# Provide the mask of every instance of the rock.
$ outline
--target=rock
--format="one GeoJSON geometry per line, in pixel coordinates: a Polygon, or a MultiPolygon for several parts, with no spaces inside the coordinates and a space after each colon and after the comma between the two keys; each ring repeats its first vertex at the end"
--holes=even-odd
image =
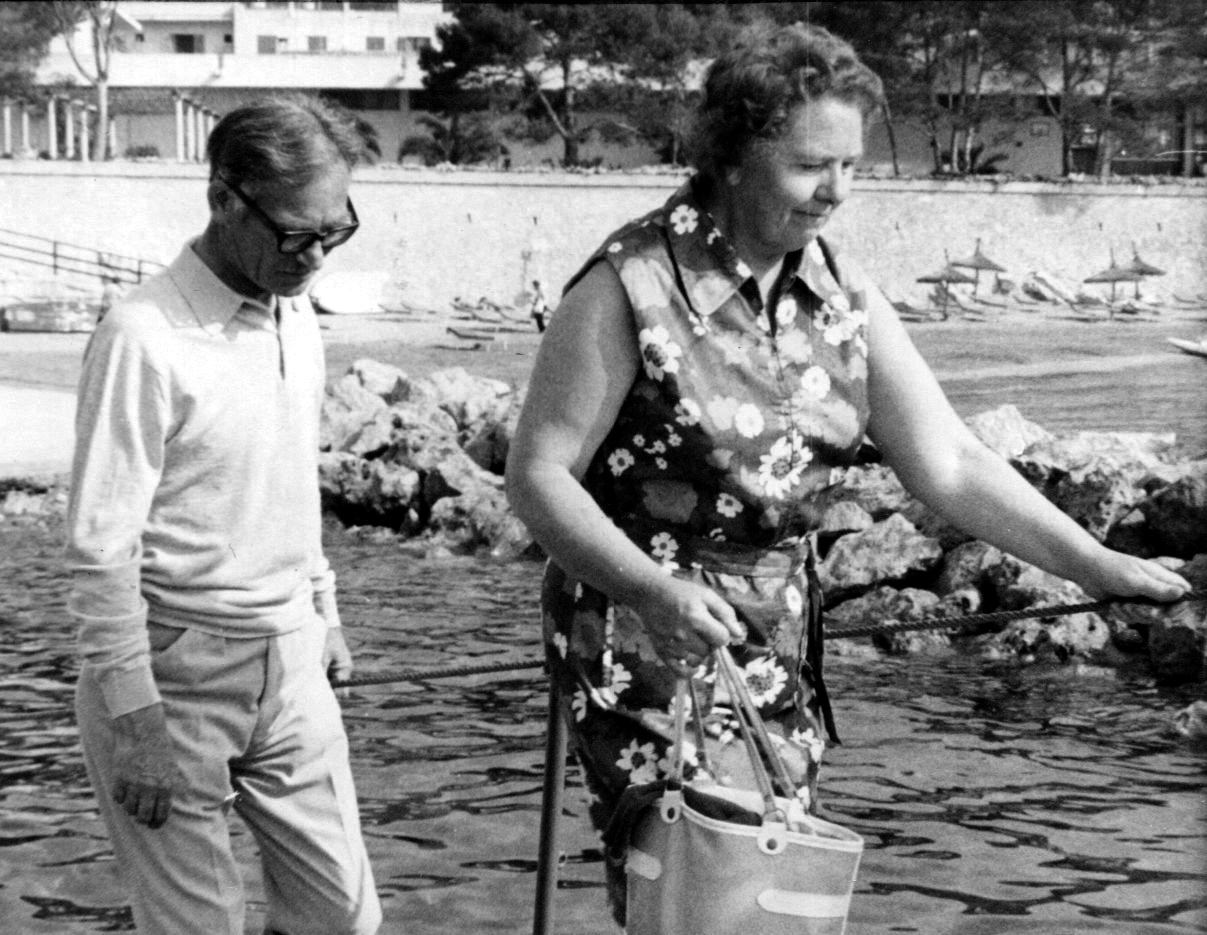
{"type": "MultiPolygon", "coordinates": [[[[987,640],[989,650],[1031,661],[1067,662],[1075,657],[1083,659],[1098,656],[1112,644],[1112,626],[1104,616],[1096,613],[1077,613],[1062,616],[1025,619],[1008,623],[1003,630],[987,640]]],[[[988,571],[987,578],[996,580],[997,602],[1002,610],[1019,610],[1089,602],[1088,597],[1077,585],[1005,555],[1003,561],[988,571]]]]}
{"type": "MultiPolygon", "coordinates": [[[[845,602],[827,611],[827,622],[835,626],[862,624],[888,624],[895,621],[908,622],[920,621],[936,615],[940,604],[938,596],[928,591],[910,588],[900,590],[885,586],[845,602]]],[[[906,654],[948,648],[951,639],[943,632],[935,630],[876,633],[871,637],[874,645],[892,654],[906,654]]]]}
{"type": "Polygon", "coordinates": [[[420,477],[416,471],[387,461],[363,459],[347,452],[322,452],[319,463],[319,481],[323,502],[347,525],[365,524],[380,525],[412,532],[417,525],[414,507],[419,489],[420,477]]]}
{"type": "Polygon", "coordinates": [[[911,497],[901,484],[893,470],[885,464],[871,464],[848,469],[835,495],[835,499],[854,502],[877,520],[882,520],[892,513],[902,510],[910,501],[911,497]]]}
{"type": "Polygon", "coordinates": [[[1207,461],[1198,461],[1193,464],[1185,475],[1144,500],[1139,508],[1147,521],[1150,533],[1162,553],[1185,557],[1207,552],[1207,461]]]}
{"type": "Polygon", "coordinates": [[[961,544],[971,541],[973,537],[944,519],[920,501],[915,499],[908,502],[901,511],[902,515],[912,523],[919,532],[937,540],[945,552],[961,544]]]}
{"type": "Polygon", "coordinates": [[[1149,629],[1148,642],[1150,664],[1157,681],[1166,684],[1178,684],[1202,680],[1207,673],[1204,656],[1207,645],[1207,601],[1193,601],[1173,605],[1157,618],[1149,629]]]}
{"type": "Polygon", "coordinates": [[[368,459],[384,458],[406,464],[412,452],[419,451],[444,443],[456,446],[456,425],[450,416],[442,410],[422,404],[397,403],[377,410],[369,420],[346,438],[340,449],[368,459]]]}
{"type": "Polygon", "coordinates": [[[511,387],[503,381],[473,376],[460,367],[455,367],[437,371],[431,374],[429,379],[436,392],[440,407],[453,416],[464,439],[473,437],[485,422],[505,422],[514,397],[511,387]]]}
{"type": "Polygon", "coordinates": [[[327,385],[320,415],[320,451],[341,450],[351,435],[355,433],[379,411],[387,406],[382,398],[366,389],[356,375],[349,374],[327,385]]]}
{"type": "Polygon", "coordinates": [[[1140,498],[1140,482],[1161,464],[1161,458],[1172,451],[1176,438],[1173,434],[1117,433],[1082,432],[1033,444],[1010,462],[1044,495],[1102,542],[1111,526],[1129,513],[1140,498]]]}
{"type": "Polygon", "coordinates": [[[918,533],[911,523],[898,513],[864,531],[846,535],[837,540],[817,570],[824,595],[831,600],[849,597],[880,584],[898,582],[931,569],[942,558],[942,551],[937,541],[918,533]]]}
{"type": "Polygon", "coordinates": [[[1207,741],[1207,701],[1198,700],[1194,702],[1186,708],[1176,714],[1171,725],[1175,733],[1194,741],[1207,741]]]}
{"type": "Polygon", "coordinates": [[[967,419],[966,423],[975,435],[991,449],[1007,459],[1018,456],[1031,445],[1052,440],[1054,436],[1040,426],[1025,419],[1015,405],[1008,404],[975,415],[967,419]]]}
{"type": "Polygon", "coordinates": [[[519,558],[533,550],[534,543],[526,528],[508,509],[502,489],[479,488],[469,493],[442,499],[432,507],[430,527],[439,537],[440,541],[461,551],[472,551],[485,546],[493,558],[508,560],[519,558]]]}
{"type": "Polygon", "coordinates": [[[857,532],[869,529],[875,524],[871,515],[854,501],[841,500],[826,507],[820,519],[818,531],[820,537],[825,540],[830,540],[851,532],[857,532]]]}
{"type": "Polygon", "coordinates": [[[937,593],[943,595],[972,590],[979,594],[986,585],[986,575],[989,570],[1000,565],[1005,555],[998,549],[977,539],[957,546],[946,553],[942,561],[942,566],[934,586],[937,593]]]}
{"type": "Polygon", "coordinates": [[[439,395],[435,386],[428,380],[420,378],[414,379],[398,368],[372,359],[362,358],[354,362],[350,367],[348,373],[356,378],[365,389],[380,397],[386,404],[406,403],[436,405],[439,395]]]}

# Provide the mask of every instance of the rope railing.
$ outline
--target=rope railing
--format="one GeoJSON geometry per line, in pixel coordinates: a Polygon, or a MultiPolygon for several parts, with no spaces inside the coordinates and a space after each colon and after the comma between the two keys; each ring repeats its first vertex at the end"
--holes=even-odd
{"type": "MultiPolygon", "coordinates": [[[[847,638],[912,631],[947,629],[961,629],[992,625],[1026,619],[1037,619],[1101,611],[1125,605],[1136,605],[1152,607],[1169,607],[1189,601],[1207,601],[1207,589],[1196,589],[1171,602],[1158,602],[1137,598],[1111,599],[944,617],[929,617],[914,621],[889,621],[884,623],[848,625],[826,629],[826,637],[830,639],[847,638]]],[[[354,677],[332,682],[334,688],[362,687],[402,682],[520,671],[544,667],[544,659],[523,659],[473,665],[405,669],[354,677]]]]}

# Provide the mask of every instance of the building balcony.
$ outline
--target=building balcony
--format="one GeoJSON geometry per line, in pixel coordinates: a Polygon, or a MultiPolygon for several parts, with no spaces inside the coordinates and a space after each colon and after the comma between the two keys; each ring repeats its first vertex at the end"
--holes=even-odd
{"type": "MultiPolygon", "coordinates": [[[[324,88],[410,90],[422,88],[423,74],[414,55],[404,58],[397,53],[365,53],[201,54],[113,54],[108,84],[114,88],[168,88],[181,90],[211,88],[298,89],[324,88]]],[[[38,71],[37,82],[44,85],[66,80],[78,85],[85,84],[69,56],[51,54],[44,59],[38,71]]]]}

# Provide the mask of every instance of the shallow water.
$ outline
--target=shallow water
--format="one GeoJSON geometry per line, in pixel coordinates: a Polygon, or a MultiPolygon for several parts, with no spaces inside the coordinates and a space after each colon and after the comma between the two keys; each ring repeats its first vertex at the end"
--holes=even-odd
{"type": "MultiPolygon", "coordinates": [[[[855,662],[836,658],[829,664],[844,746],[833,750],[823,788],[830,817],[857,829],[867,841],[848,932],[852,935],[1046,933],[1185,934],[1207,930],[1207,756],[1166,732],[1173,714],[1201,691],[1160,689],[1101,670],[990,668],[974,659],[948,656],[855,662]]],[[[387,917],[382,933],[530,932],[540,794],[545,697],[539,669],[360,689],[344,702],[366,834],[387,917]]],[[[0,530],[0,621],[0,711],[5,719],[0,761],[0,931],[8,935],[126,931],[130,920],[81,764],[70,710],[74,663],[56,567],[57,533],[0,530]]],[[[343,610],[361,672],[534,658],[538,628],[532,598],[539,565],[504,566],[473,560],[419,562],[392,546],[367,543],[332,528],[328,552],[341,576],[343,610]]],[[[573,769],[559,841],[567,859],[555,908],[557,933],[613,934],[604,906],[599,855],[573,769]]],[[[258,932],[262,905],[251,838],[238,824],[234,836],[250,893],[249,932],[258,932]]]]}

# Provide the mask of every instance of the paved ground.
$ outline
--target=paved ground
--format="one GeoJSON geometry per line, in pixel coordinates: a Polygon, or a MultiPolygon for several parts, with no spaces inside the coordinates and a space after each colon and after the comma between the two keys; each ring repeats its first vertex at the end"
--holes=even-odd
{"type": "Polygon", "coordinates": [[[0,384],[0,478],[65,473],[69,471],[74,437],[73,424],[75,409],[75,394],[67,390],[24,387],[0,384]]]}

